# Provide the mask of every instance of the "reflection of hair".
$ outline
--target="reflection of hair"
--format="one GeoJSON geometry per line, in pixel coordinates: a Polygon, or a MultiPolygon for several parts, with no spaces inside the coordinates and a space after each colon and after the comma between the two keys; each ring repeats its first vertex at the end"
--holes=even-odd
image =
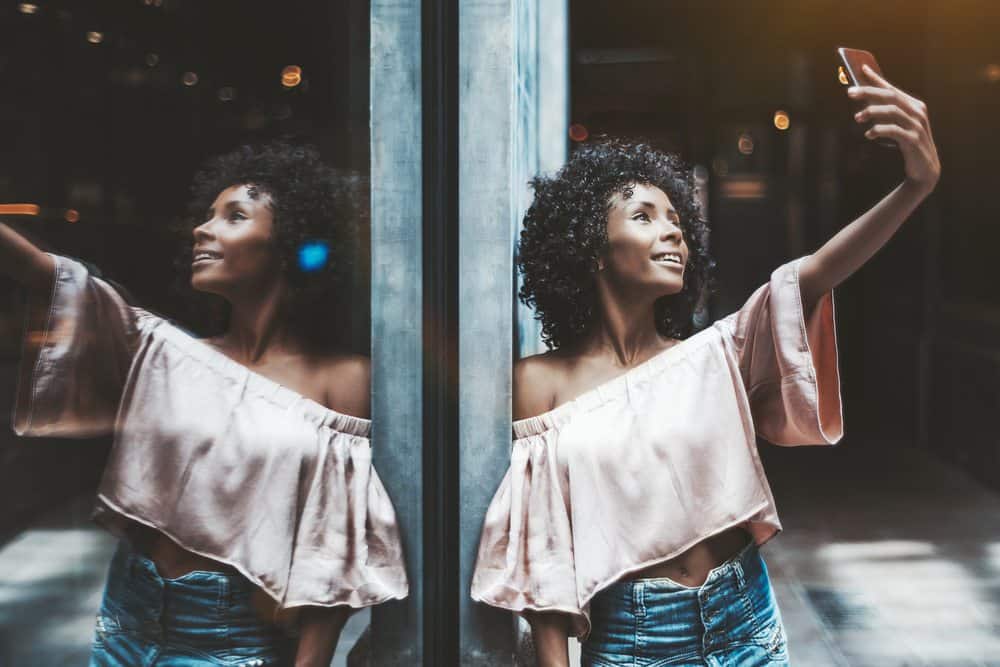
{"type": "MultiPolygon", "coordinates": [[[[345,343],[350,332],[349,299],[347,293],[359,248],[359,234],[367,218],[363,181],[355,175],[334,170],[323,163],[316,148],[276,141],[257,146],[244,146],[209,160],[195,176],[192,188],[188,230],[203,222],[205,213],[220,192],[234,185],[248,185],[269,198],[274,217],[275,238],[290,287],[288,298],[288,325],[296,336],[311,344],[345,343]],[[325,261],[314,261],[301,261],[303,247],[328,248],[325,261]]],[[[185,281],[190,277],[190,238],[188,234],[186,252],[179,264],[185,281]]]]}
{"type": "Polygon", "coordinates": [[[525,279],[519,295],[523,303],[533,307],[542,325],[542,337],[551,350],[577,344],[593,325],[597,304],[595,274],[598,258],[607,245],[607,223],[612,197],[634,184],[654,185],[666,193],[678,213],[684,237],[690,251],[685,271],[685,282],[681,293],[659,298],[655,307],[657,326],[662,335],[679,338],[690,336],[693,328],[692,315],[699,299],[710,287],[713,262],[708,252],[708,227],[697,199],[693,177],[677,157],[656,150],[647,144],[610,139],[580,146],[554,177],[536,177],[531,183],[535,192],[533,202],[525,216],[517,263],[525,279]]]}

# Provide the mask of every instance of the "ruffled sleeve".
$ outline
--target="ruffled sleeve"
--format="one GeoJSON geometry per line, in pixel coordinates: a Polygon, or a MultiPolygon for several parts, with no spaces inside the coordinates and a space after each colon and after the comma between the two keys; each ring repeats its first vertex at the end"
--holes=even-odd
{"type": "Polygon", "coordinates": [[[576,637],[589,633],[589,619],[579,603],[576,581],[568,483],[562,476],[557,458],[557,431],[534,424],[534,420],[515,421],[515,436],[522,435],[513,444],[510,466],[489,506],[484,522],[471,589],[473,600],[517,612],[528,611],[562,612],[570,615],[576,637]]]}
{"type": "Polygon", "coordinates": [[[300,475],[303,499],[296,529],[288,582],[283,609],[307,605],[363,607],[406,597],[408,588],[401,543],[394,509],[386,491],[372,465],[368,420],[337,414],[335,424],[322,430],[317,456],[304,463],[300,475]]]}
{"type": "Polygon", "coordinates": [[[140,311],[128,305],[119,293],[108,283],[94,276],[79,262],[54,255],[55,277],[52,293],[48,303],[30,303],[13,425],[17,435],[72,437],[88,437],[111,432],[127,375],[138,340],[140,311]]]}
{"type": "Polygon", "coordinates": [[[732,354],[736,357],[749,400],[756,431],[763,438],[777,445],[836,444],[843,435],[843,426],[833,292],[823,295],[807,319],[803,309],[799,284],[801,258],[780,267],[773,272],[769,283],[759,288],[739,311],[716,324],[732,354]]]}

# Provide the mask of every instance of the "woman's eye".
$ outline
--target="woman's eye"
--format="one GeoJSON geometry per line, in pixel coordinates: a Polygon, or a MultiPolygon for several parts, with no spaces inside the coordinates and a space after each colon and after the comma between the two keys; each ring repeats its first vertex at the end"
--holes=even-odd
{"type": "Polygon", "coordinates": [[[639,213],[633,218],[637,220],[649,221],[650,219],[647,213],[639,213]]]}
{"type": "Polygon", "coordinates": [[[242,220],[247,219],[245,215],[239,212],[233,212],[230,216],[230,220],[242,220]]]}

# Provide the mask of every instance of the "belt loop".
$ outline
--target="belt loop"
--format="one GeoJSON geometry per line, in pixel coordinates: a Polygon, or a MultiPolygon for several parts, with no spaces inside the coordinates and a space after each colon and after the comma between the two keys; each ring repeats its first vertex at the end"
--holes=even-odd
{"type": "Polygon", "coordinates": [[[222,576],[217,577],[219,594],[218,603],[218,611],[221,613],[225,613],[230,605],[230,582],[228,577],[222,576]]]}
{"type": "Polygon", "coordinates": [[[738,587],[741,592],[745,591],[746,587],[746,581],[742,561],[738,559],[732,562],[732,564],[734,575],[737,581],[738,587]]]}
{"type": "Polygon", "coordinates": [[[644,618],[646,614],[645,599],[644,600],[645,584],[642,580],[633,582],[633,601],[634,613],[637,618],[644,618]]]}

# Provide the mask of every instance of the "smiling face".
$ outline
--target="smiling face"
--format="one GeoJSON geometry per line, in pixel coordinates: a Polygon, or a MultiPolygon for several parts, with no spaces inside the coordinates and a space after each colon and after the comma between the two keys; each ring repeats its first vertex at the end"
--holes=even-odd
{"type": "Polygon", "coordinates": [[[274,223],[270,197],[253,186],[235,185],[220,192],[206,213],[206,221],[194,229],[191,284],[194,289],[229,297],[254,291],[263,291],[282,276],[281,262],[274,239],[274,223]]]}
{"type": "Polygon", "coordinates": [[[655,186],[635,184],[622,193],[614,194],[608,215],[607,232],[607,246],[600,259],[600,277],[631,295],[639,292],[652,298],[679,293],[684,285],[684,274],[689,252],[682,233],[678,215],[666,194],[655,186]]]}

